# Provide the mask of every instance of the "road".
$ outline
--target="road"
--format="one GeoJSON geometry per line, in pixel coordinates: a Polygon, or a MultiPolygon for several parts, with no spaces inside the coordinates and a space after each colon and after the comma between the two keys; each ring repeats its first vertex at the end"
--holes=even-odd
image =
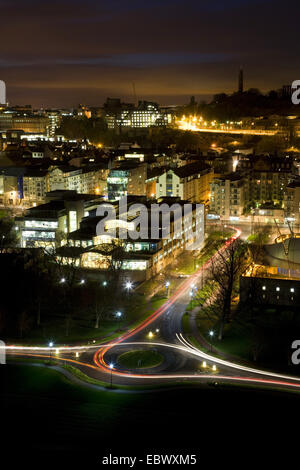
{"type": "MultiPolygon", "coordinates": [[[[127,385],[154,385],[162,383],[202,382],[206,383],[211,382],[248,383],[264,386],[288,389],[300,389],[300,377],[291,376],[264,371],[221,359],[197,349],[184,336],[182,330],[182,317],[190,300],[191,287],[201,283],[201,278],[209,267],[211,259],[198,270],[183,282],[179,288],[172,294],[165,304],[139,325],[108,344],[98,344],[55,348],[27,347],[9,345],[5,348],[8,355],[16,356],[42,358],[55,356],[55,360],[60,361],[73,365],[92,378],[109,383],[112,379],[114,384],[127,385]],[[117,358],[120,353],[130,350],[148,348],[155,349],[163,354],[165,360],[157,367],[141,370],[127,370],[117,365],[117,358]],[[153,338],[149,338],[149,331],[153,332],[153,338]],[[203,367],[204,360],[207,365],[203,367]]],[[[235,228],[235,235],[224,243],[223,250],[241,236],[241,229],[235,228]]]]}

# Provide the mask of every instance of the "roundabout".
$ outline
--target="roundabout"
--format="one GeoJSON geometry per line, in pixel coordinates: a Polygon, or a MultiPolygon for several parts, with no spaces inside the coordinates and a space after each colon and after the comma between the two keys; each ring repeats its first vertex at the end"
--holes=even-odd
{"type": "Polygon", "coordinates": [[[129,369],[138,369],[153,368],[161,365],[164,360],[164,356],[156,350],[147,349],[149,350],[133,350],[125,352],[119,355],[117,359],[118,364],[122,367],[129,369]]]}

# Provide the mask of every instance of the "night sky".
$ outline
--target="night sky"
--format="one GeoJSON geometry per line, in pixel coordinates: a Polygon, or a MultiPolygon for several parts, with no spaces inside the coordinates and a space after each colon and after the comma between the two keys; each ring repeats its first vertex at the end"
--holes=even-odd
{"type": "Polygon", "coordinates": [[[240,64],[245,68],[245,88],[257,87],[264,91],[300,78],[300,43],[299,34],[300,0],[184,0],[108,0],[57,0],[0,0],[0,78],[6,81],[9,101],[13,104],[31,103],[35,106],[73,106],[79,103],[101,105],[107,96],[120,97],[128,101],[133,101],[133,81],[139,99],[156,99],[162,104],[178,104],[186,102],[191,94],[198,99],[210,98],[214,93],[235,91],[237,84],[237,75],[240,64]]]}

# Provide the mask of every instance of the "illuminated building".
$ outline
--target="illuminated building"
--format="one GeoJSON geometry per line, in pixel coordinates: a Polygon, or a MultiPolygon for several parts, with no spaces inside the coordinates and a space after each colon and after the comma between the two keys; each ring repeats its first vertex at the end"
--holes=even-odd
{"type": "Polygon", "coordinates": [[[214,178],[211,184],[210,213],[217,215],[224,219],[237,218],[243,214],[245,202],[244,185],[244,180],[238,173],[232,173],[224,177],[214,178]]]}
{"type": "Polygon", "coordinates": [[[54,111],[50,110],[45,113],[48,119],[47,130],[47,135],[50,137],[54,137],[56,133],[56,130],[60,125],[62,117],[61,113],[58,111],[54,111]]]}
{"type": "Polygon", "coordinates": [[[47,171],[29,170],[24,174],[23,179],[23,193],[22,202],[23,206],[27,206],[30,207],[38,205],[44,203],[47,190],[47,171]]]}
{"type": "Polygon", "coordinates": [[[18,114],[14,112],[5,111],[5,112],[0,113],[0,130],[22,130],[27,133],[41,134],[45,134],[47,131],[47,127],[49,123],[48,117],[41,115],[34,115],[18,114]]]}
{"type": "Polygon", "coordinates": [[[0,204],[6,206],[16,206],[20,204],[21,195],[19,190],[20,188],[19,181],[20,183],[20,177],[15,175],[14,172],[6,171],[1,174],[0,172],[0,204]]]}
{"type": "Polygon", "coordinates": [[[90,167],[90,166],[81,168],[68,166],[53,167],[50,171],[48,177],[48,191],[61,190],[73,190],[83,194],[89,194],[106,195],[107,191],[107,183],[106,181],[108,173],[108,169],[100,165],[95,165],[90,167]]]}
{"type": "Polygon", "coordinates": [[[17,217],[16,222],[21,238],[21,247],[54,247],[57,243],[60,244],[63,239],[67,237],[68,233],[75,231],[79,228],[81,220],[88,215],[89,210],[94,209],[99,203],[100,199],[92,195],[82,195],[78,194],[74,191],[55,191],[46,194],[46,203],[31,208],[27,210],[23,217],[17,217]]]}
{"type": "Polygon", "coordinates": [[[300,220],[300,180],[294,181],[288,184],[286,188],[286,191],[284,195],[284,209],[285,217],[294,225],[298,225],[299,228],[300,220]]]}
{"type": "Polygon", "coordinates": [[[284,197],[284,193],[293,173],[297,169],[293,165],[293,159],[289,157],[281,158],[273,156],[254,156],[254,155],[248,158],[245,157],[239,160],[237,168],[240,172],[242,172],[247,176],[245,179],[245,197],[247,201],[253,201],[256,203],[263,203],[271,201],[282,205],[284,197]]]}
{"type": "Polygon", "coordinates": [[[137,108],[131,104],[127,105],[120,102],[120,100],[118,100],[111,102],[111,100],[105,108],[105,118],[109,129],[132,128],[146,128],[154,126],[164,127],[173,123],[173,115],[169,112],[165,112],[161,111],[157,103],[144,101],[139,101],[137,108]]]}
{"type": "Polygon", "coordinates": [[[146,164],[138,164],[130,162],[121,162],[119,168],[111,169],[108,175],[107,179],[107,183],[108,199],[112,201],[117,200],[127,195],[132,195],[143,196],[146,192],[146,188],[147,168],[146,164]]]}
{"type": "MultiPolygon", "coordinates": [[[[109,235],[96,235],[96,226],[102,218],[96,215],[96,211],[91,211],[88,216],[80,222],[80,229],[68,235],[68,245],[80,248],[88,247],[80,256],[80,265],[87,269],[93,269],[106,270],[111,261],[110,249],[114,250],[118,246],[122,246],[124,250],[120,266],[121,271],[131,271],[136,280],[143,280],[157,274],[193,243],[197,240],[199,248],[204,244],[204,205],[197,214],[197,225],[196,221],[196,205],[192,205],[192,216],[188,226],[182,225],[181,229],[175,226],[172,212],[170,220],[170,233],[165,238],[162,231],[162,218],[159,216],[158,229],[158,238],[151,238],[151,221],[153,216],[151,212],[151,206],[152,202],[160,204],[165,203],[170,205],[177,204],[182,208],[189,201],[182,201],[178,198],[163,198],[149,201],[145,198],[132,197],[128,197],[128,210],[132,204],[141,202],[146,207],[149,225],[148,230],[149,238],[141,238],[134,240],[130,238],[122,239],[118,238],[118,231],[121,227],[132,231],[138,222],[138,218],[127,213],[127,220],[114,219],[106,222],[106,231],[116,227],[116,238],[109,235]],[[105,251],[106,256],[102,255],[105,251]]],[[[115,209],[118,213],[118,206],[115,202],[115,209]]]]}
{"type": "Polygon", "coordinates": [[[246,304],[252,303],[255,305],[266,305],[298,307],[300,303],[300,270],[294,270],[277,267],[262,266],[258,265],[251,269],[240,278],[240,302],[246,304]]]}
{"type": "Polygon", "coordinates": [[[202,203],[206,205],[209,203],[210,185],[213,178],[213,171],[209,166],[196,164],[183,165],[183,167],[166,170],[157,178],[156,187],[156,198],[167,196],[179,197],[182,199],[194,202],[202,203]]]}

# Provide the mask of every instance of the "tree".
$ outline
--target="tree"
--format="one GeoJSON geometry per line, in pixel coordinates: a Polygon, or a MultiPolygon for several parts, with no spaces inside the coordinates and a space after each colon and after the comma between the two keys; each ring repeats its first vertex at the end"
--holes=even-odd
{"type": "Polygon", "coordinates": [[[17,243],[17,238],[16,234],[15,227],[13,220],[7,217],[3,217],[5,218],[0,218],[0,254],[7,250],[9,248],[15,247],[17,243]]]}
{"type": "Polygon", "coordinates": [[[215,293],[217,303],[219,307],[219,319],[220,325],[218,338],[222,341],[224,328],[225,324],[231,320],[231,306],[233,298],[237,291],[237,286],[240,274],[244,271],[248,261],[247,246],[238,239],[232,243],[227,245],[225,249],[221,249],[217,252],[216,256],[212,258],[210,270],[210,278],[213,280],[217,287],[215,293]]]}

